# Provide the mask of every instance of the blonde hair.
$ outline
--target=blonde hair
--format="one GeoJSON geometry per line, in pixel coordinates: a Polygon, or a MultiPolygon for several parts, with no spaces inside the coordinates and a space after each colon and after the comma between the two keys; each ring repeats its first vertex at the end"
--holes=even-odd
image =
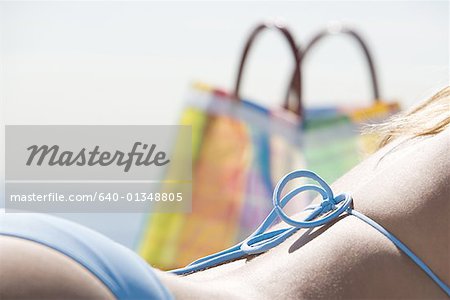
{"type": "Polygon", "coordinates": [[[384,123],[372,126],[366,129],[366,133],[376,133],[380,138],[379,149],[399,137],[415,138],[414,137],[434,135],[446,129],[450,124],[450,87],[447,86],[433,96],[428,100],[414,107],[408,111],[394,115],[384,123]]]}

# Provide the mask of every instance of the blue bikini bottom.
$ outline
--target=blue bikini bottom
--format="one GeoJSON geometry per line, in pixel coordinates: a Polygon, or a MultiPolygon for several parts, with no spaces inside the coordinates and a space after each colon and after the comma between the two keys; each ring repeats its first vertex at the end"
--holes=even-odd
{"type": "Polygon", "coordinates": [[[92,230],[72,222],[48,215],[27,213],[0,213],[0,234],[24,239],[39,243],[55,250],[69,257],[87,269],[101,281],[112,293],[118,299],[173,299],[168,290],[162,285],[149,265],[135,253],[127,248],[92,230]]]}
{"type": "MultiPolygon", "coordinates": [[[[286,175],[277,185],[273,194],[273,210],[258,228],[244,241],[230,248],[218,253],[204,257],[184,267],[170,272],[181,275],[203,270],[225,262],[244,257],[248,255],[262,253],[278,245],[301,228],[311,228],[327,224],[345,213],[353,215],[370,225],[389,239],[421,268],[446,294],[450,297],[450,288],[416,255],[404,244],[380,225],[371,219],[352,208],[352,199],[348,194],[334,195],[331,189],[325,181],[311,171],[299,170],[286,175]],[[293,197],[304,191],[315,191],[322,196],[322,203],[307,208],[308,216],[302,221],[297,221],[290,218],[284,213],[283,208],[293,197]],[[307,178],[317,181],[319,185],[307,184],[296,188],[282,196],[282,190],[289,181],[301,177],[307,178]],[[275,230],[267,231],[278,218],[285,222],[289,227],[275,230]]],[[[171,294],[158,280],[152,269],[148,264],[132,251],[89,229],[71,222],[46,215],[17,213],[15,214],[0,214],[0,235],[6,235],[30,240],[52,248],[68,256],[83,266],[102,281],[118,299],[172,299],[171,294]]]]}

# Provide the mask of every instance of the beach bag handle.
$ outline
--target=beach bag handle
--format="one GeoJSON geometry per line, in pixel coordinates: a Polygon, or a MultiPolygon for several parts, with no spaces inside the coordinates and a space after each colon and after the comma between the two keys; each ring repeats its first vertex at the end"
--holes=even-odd
{"type": "MultiPolygon", "coordinates": [[[[355,40],[359,45],[363,52],[366,59],[367,65],[369,69],[372,89],[372,93],[373,101],[376,103],[380,101],[380,95],[377,75],[375,67],[371,53],[366,43],[360,34],[353,29],[341,25],[337,25],[323,30],[316,34],[303,50],[304,51],[299,52],[300,60],[300,64],[302,64],[307,54],[311,52],[314,47],[318,42],[326,37],[339,34],[349,36],[355,40]]],[[[299,93],[299,97],[298,103],[302,104],[303,98],[303,92],[302,85],[297,83],[301,78],[299,78],[297,72],[294,72],[291,83],[291,92],[299,93]],[[300,90],[297,88],[300,87],[300,90]]]]}
{"type": "Polygon", "coordinates": [[[301,55],[294,38],[290,31],[285,26],[274,23],[264,23],[257,25],[251,33],[246,42],[240,61],[235,84],[234,93],[234,98],[240,102],[240,90],[245,64],[247,60],[249,52],[257,36],[264,31],[269,30],[276,30],[284,36],[288,43],[294,59],[295,67],[293,78],[291,82],[290,89],[294,94],[298,101],[298,102],[295,108],[290,107],[289,95],[287,94],[283,107],[294,112],[300,117],[302,112],[301,99],[301,83],[300,60],[301,55]]]}

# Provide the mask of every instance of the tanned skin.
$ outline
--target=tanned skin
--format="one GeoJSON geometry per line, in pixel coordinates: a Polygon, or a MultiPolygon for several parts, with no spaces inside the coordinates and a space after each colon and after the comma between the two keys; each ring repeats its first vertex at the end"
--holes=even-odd
{"type": "MultiPolygon", "coordinates": [[[[446,299],[446,295],[427,275],[388,239],[367,224],[353,216],[343,216],[333,224],[310,230],[300,230],[280,245],[263,254],[250,259],[246,258],[186,276],[177,276],[156,270],[161,281],[177,299],[280,299],[375,299],[379,298],[414,299],[446,299]]],[[[380,224],[402,241],[430,267],[446,284],[450,285],[449,217],[450,213],[450,130],[446,129],[435,136],[410,139],[400,139],[389,144],[360,164],[331,186],[335,193],[348,192],[352,194],[355,208],[380,224]]],[[[86,269],[62,254],[35,243],[10,237],[0,237],[0,299],[16,298],[33,299],[41,298],[94,299],[114,299],[110,291],[86,269]]],[[[280,223],[277,227],[286,226],[280,223]]]]}

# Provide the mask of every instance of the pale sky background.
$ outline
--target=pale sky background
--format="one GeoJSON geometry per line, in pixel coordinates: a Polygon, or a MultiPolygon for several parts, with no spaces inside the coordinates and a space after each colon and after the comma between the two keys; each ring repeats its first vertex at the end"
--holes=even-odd
{"type": "MultiPolygon", "coordinates": [[[[0,6],[1,124],[176,124],[191,82],[199,80],[225,88],[232,88],[241,48],[252,26],[263,20],[276,20],[286,22],[301,44],[307,42],[313,34],[331,22],[342,21],[355,27],[365,38],[372,51],[378,72],[381,94],[386,100],[398,99],[406,108],[449,83],[449,7],[448,1],[398,2],[305,2],[35,2],[1,1],[0,6]]],[[[329,103],[369,103],[371,94],[368,72],[359,49],[350,38],[334,37],[323,42],[306,60],[304,69],[305,107],[329,103]]],[[[279,105],[292,69],[292,59],[284,41],[273,32],[262,35],[250,57],[242,94],[270,106],[279,105]]],[[[88,215],[65,215],[102,232],[130,247],[137,235],[142,215],[88,215]]]]}

